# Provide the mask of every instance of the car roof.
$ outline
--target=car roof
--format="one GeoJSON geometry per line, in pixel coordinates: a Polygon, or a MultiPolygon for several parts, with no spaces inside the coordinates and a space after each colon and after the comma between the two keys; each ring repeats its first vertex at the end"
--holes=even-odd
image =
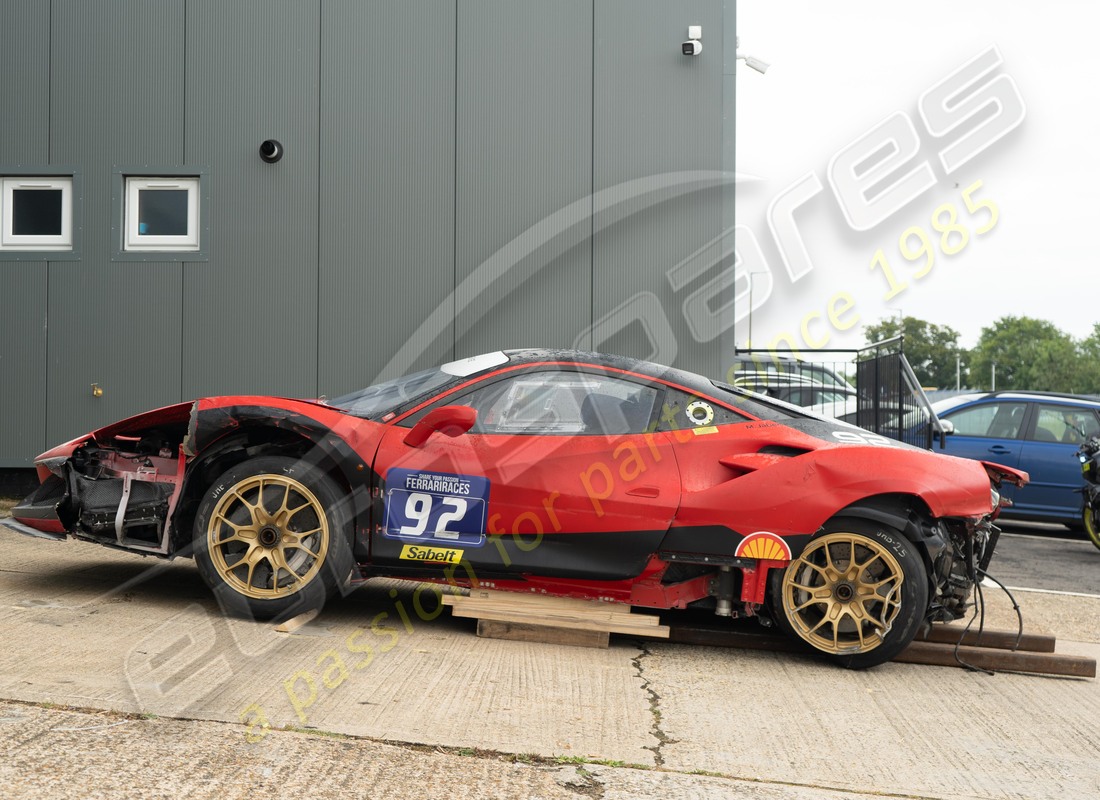
{"type": "Polygon", "coordinates": [[[1052,402],[1085,406],[1100,409],[1100,397],[1085,395],[1025,390],[1001,390],[992,392],[964,394],[941,399],[931,405],[936,412],[951,410],[959,406],[980,400],[996,399],[1052,402]]]}
{"type": "Polygon", "coordinates": [[[549,349],[530,348],[504,351],[510,365],[519,365],[546,362],[573,362],[613,368],[636,373],[648,377],[664,380],[701,393],[714,394],[717,383],[701,375],[683,370],[621,355],[581,351],[569,349],[549,349]]]}

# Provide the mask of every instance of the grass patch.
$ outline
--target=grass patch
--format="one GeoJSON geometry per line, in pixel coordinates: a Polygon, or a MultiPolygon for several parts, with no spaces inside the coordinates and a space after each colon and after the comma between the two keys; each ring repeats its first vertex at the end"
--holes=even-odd
{"type": "Polygon", "coordinates": [[[19,500],[12,498],[4,498],[0,497],[0,516],[8,516],[12,508],[18,504],[19,500]]]}
{"type": "Polygon", "coordinates": [[[556,756],[548,758],[540,759],[545,763],[551,763],[559,765],[596,765],[620,768],[636,769],[641,770],[649,770],[653,768],[647,765],[634,763],[611,759],[604,759],[579,756],[556,756]]]}
{"type": "Polygon", "coordinates": [[[289,725],[274,729],[281,731],[308,735],[331,739],[352,741],[358,738],[350,735],[327,730],[309,727],[304,727],[289,725]]]}

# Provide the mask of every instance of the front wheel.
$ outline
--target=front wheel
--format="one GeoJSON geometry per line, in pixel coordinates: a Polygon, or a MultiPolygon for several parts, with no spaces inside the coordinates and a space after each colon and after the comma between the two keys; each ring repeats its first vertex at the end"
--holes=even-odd
{"type": "Polygon", "coordinates": [[[773,589],[778,621],[786,631],[843,666],[850,668],[868,668],[892,659],[911,643],[924,617],[928,600],[927,578],[922,559],[913,544],[892,528],[849,518],[828,523],[823,533],[810,541],[799,557],[790,563],[773,589]]]}
{"type": "Polygon", "coordinates": [[[258,619],[287,618],[322,606],[330,593],[348,579],[353,566],[349,534],[350,522],[338,487],[318,468],[291,458],[269,456],[255,458],[232,467],[213,483],[199,507],[194,528],[194,553],[199,572],[229,613],[258,619]]]}
{"type": "Polygon", "coordinates": [[[1090,499],[1087,499],[1082,513],[1082,521],[1083,527],[1091,542],[1098,548],[1100,548],[1100,523],[1097,518],[1100,509],[1097,509],[1090,499]]]}

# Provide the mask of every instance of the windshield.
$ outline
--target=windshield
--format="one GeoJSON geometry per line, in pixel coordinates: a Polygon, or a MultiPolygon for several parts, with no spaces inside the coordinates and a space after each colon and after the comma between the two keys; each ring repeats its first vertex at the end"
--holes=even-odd
{"type": "Polygon", "coordinates": [[[329,405],[356,416],[376,419],[416,398],[434,393],[456,379],[454,375],[445,372],[439,368],[431,368],[352,392],[329,401],[329,405]]]}

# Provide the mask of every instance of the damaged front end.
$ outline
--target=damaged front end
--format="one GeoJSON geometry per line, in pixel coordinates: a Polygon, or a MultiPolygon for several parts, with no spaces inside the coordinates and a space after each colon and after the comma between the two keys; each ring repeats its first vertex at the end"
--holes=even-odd
{"type": "Polygon", "coordinates": [[[981,580],[993,554],[1000,532],[989,516],[974,520],[942,520],[940,526],[946,533],[947,546],[942,549],[933,560],[933,592],[929,612],[929,620],[935,622],[949,622],[963,617],[973,605],[974,588],[981,580]]]}
{"type": "Polygon", "coordinates": [[[941,520],[938,526],[945,546],[932,556],[933,595],[930,606],[929,621],[948,622],[961,618],[974,606],[975,587],[979,586],[985,576],[999,538],[1000,530],[994,523],[1003,507],[1010,505],[1010,501],[1001,495],[1000,488],[1003,481],[1022,487],[1030,479],[1026,473],[990,463],[983,463],[991,483],[991,513],[977,517],[941,520]]]}
{"type": "Polygon", "coordinates": [[[168,556],[170,547],[169,522],[178,500],[187,458],[184,445],[192,403],[164,408],[126,420],[77,439],[41,455],[36,462],[42,485],[12,510],[13,530],[59,540],[68,535],[111,546],[168,556]]]}

